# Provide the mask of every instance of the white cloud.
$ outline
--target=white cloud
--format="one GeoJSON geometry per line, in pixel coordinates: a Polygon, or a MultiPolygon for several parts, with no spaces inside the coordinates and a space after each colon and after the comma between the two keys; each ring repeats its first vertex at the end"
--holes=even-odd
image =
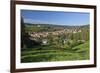
{"type": "Polygon", "coordinates": [[[36,23],[40,24],[38,23],[42,24],[40,23],[51,24],[49,23],[51,22],[45,21],[34,19],[25,18],[24,21],[24,23],[29,23],[38,24],[36,23]]]}

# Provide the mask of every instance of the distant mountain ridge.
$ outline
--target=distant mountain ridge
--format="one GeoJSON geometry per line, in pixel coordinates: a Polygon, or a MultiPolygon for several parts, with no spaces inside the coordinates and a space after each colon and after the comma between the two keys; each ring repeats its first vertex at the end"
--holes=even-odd
{"type": "Polygon", "coordinates": [[[66,28],[89,28],[89,24],[85,25],[79,25],[77,26],[73,25],[75,26],[67,25],[63,25],[51,24],[43,24],[45,23],[41,24],[37,24],[25,23],[25,26],[42,26],[49,27],[53,27],[66,28]]]}

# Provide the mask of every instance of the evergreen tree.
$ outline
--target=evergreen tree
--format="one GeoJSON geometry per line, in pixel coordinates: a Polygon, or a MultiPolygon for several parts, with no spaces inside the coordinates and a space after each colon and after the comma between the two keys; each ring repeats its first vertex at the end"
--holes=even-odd
{"type": "Polygon", "coordinates": [[[31,48],[36,45],[40,45],[40,42],[36,42],[36,41],[30,39],[30,35],[26,32],[25,31],[25,27],[24,22],[22,16],[21,19],[21,48],[31,48]]]}

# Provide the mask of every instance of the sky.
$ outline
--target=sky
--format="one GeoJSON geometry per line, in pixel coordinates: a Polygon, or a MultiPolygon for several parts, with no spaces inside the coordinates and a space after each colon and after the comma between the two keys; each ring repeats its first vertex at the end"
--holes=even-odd
{"type": "Polygon", "coordinates": [[[90,18],[89,20],[90,14],[89,13],[77,12],[60,12],[56,11],[58,12],[54,11],[44,11],[30,10],[21,10],[21,16],[24,20],[24,23],[34,23],[38,24],[39,23],[44,24],[42,23],[49,24],[64,25],[74,26],[72,25],[76,26],[74,25],[78,26],[81,25],[85,25],[89,24],[89,22],[90,18]]]}

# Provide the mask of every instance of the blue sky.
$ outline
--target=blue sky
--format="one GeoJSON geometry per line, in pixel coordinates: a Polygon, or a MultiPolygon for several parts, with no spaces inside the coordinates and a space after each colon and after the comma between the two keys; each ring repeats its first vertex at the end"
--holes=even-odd
{"type": "Polygon", "coordinates": [[[71,25],[69,26],[78,25],[85,25],[89,24],[89,20],[90,14],[88,13],[84,13],[80,12],[82,13],[78,12],[63,12],[49,11],[43,11],[29,10],[21,10],[21,15],[23,18],[25,23],[45,23],[50,24],[65,25],[71,25]]]}

